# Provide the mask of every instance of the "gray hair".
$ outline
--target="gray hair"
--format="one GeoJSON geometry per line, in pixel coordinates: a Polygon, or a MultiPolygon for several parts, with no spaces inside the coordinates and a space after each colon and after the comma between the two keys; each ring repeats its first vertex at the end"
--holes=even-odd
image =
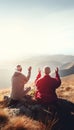
{"type": "Polygon", "coordinates": [[[22,66],[21,65],[17,65],[16,68],[17,71],[22,71],[22,66]]]}

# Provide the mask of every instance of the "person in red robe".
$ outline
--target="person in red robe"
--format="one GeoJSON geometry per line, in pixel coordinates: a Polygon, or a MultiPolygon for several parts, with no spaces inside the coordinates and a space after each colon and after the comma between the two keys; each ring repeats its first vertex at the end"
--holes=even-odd
{"type": "Polygon", "coordinates": [[[35,81],[36,88],[35,97],[36,100],[42,103],[51,103],[57,101],[57,99],[58,99],[56,94],[56,90],[61,84],[61,80],[59,75],[58,72],[59,71],[58,68],[56,68],[55,73],[55,78],[51,77],[50,74],[51,71],[49,66],[45,66],[47,67],[44,67],[44,75],[45,76],[41,77],[41,71],[39,70],[38,74],[35,81]]]}

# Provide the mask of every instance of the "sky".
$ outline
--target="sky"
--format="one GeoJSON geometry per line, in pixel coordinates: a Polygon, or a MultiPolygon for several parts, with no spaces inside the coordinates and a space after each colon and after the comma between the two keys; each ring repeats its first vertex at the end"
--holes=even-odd
{"type": "Polygon", "coordinates": [[[48,55],[53,54],[59,54],[74,55],[74,0],[0,0],[0,61],[3,62],[3,61],[12,60],[23,57],[25,58],[30,56],[33,55],[39,55],[44,54],[48,55]]]}

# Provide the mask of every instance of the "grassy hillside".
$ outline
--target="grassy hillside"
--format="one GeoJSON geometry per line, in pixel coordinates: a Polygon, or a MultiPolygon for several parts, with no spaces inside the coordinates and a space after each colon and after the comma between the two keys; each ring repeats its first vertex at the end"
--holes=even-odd
{"type": "MultiPolygon", "coordinates": [[[[44,111],[43,113],[40,111],[40,118],[40,119],[37,120],[30,117],[27,117],[25,114],[16,116],[12,114],[10,114],[13,109],[9,109],[7,108],[5,102],[4,104],[3,96],[5,95],[9,95],[10,91],[10,89],[5,89],[0,91],[0,130],[42,130],[40,129],[45,130],[71,130],[69,129],[74,130],[74,125],[73,120],[74,122],[74,115],[73,117],[74,112],[72,112],[72,115],[69,115],[69,113],[65,114],[67,111],[68,110],[64,111],[66,110],[63,111],[63,109],[60,114],[61,115],[57,114],[59,112],[57,111],[54,116],[52,114],[51,118],[49,120],[50,114],[48,114],[50,109],[47,110],[46,115],[44,111]],[[46,119],[45,120],[45,124],[41,119],[41,117],[42,115],[42,118],[46,119]],[[48,124],[47,122],[48,119],[48,124]],[[41,116],[41,114],[41,112],[42,114],[41,116]],[[63,114],[64,112],[64,116],[63,114]]],[[[74,75],[69,75],[71,76],[67,76],[61,79],[62,81],[62,82],[61,86],[57,89],[57,93],[58,97],[63,98],[61,99],[65,99],[72,102],[73,104],[74,102],[74,75]]],[[[33,88],[34,84],[31,84],[32,90],[33,92],[33,88]]],[[[63,107],[65,107],[62,104],[60,105],[63,107]]],[[[54,112],[52,111],[51,111],[52,113],[54,112]]],[[[38,115],[39,113],[39,112],[37,113],[38,115]]],[[[53,107],[48,107],[51,108],[53,107]]],[[[32,92],[31,94],[33,94],[32,92]]]]}
{"type": "Polygon", "coordinates": [[[74,103],[74,74],[68,76],[66,76],[62,78],[61,77],[62,82],[61,87],[60,85],[59,89],[57,89],[57,93],[59,97],[66,99],[74,103]]]}

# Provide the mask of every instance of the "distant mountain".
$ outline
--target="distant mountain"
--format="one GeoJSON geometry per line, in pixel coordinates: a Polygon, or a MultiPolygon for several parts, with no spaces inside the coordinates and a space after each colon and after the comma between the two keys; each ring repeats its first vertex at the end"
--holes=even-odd
{"type": "Polygon", "coordinates": [[[37,68],[42,67],[46,65],[48,65],[52,68],[50,69],[53,69],[58,66],[59,67],[64,64],[69,62],[73,62],[74,60],[74,56],[66,55],[40,55],[38,56],[34,56],[30,58],[21,60],[20,63],[25,66],[25,65],[30,66],[28,65],[32,65],[32,66],[37,68]]]}
{"type": "Polygon", "coordinates": [[[25,63],[23,62],[30,64],[32,62],[34,64],[43,62],[48,63],[52,61],[58,62],[62,64],[68,63],[69,62],[73,62],[74,60],[74,56],[68,55],[40,55],[38,56],[34,56],[30,58],[21,60],[21,63],[25,63]]]}
{"type": "Polygon", "coordinates": [[[69,75],[74,74],[74,62],[68,62],[70,63],[63,64],[60,68],[60,73],[61,77],[69,75]]]}
{"type": "Polygon", "coordinates": [[[16,61],[12,63],[12,62],[8,64],[7,63],[2,66],[0,66],[0,88],[9,87],[11,84],[10,85],[11,81],[11,77],[13,73],[15,70],[14,70],[16,65],[19,64],[21,64],[23,68],[23,72],[26,76],[27,72],[27,68],[30,66],[32,66],[32,69],[31,80],[35,80],[36,76],[38,72],[38,68],[40,68],[42,70],[45,65],[49,65],[51,69],[52,73],[54,73],[54,69],[57,67],[61,68],[60,69],[60,75],[62,76],[71,75],[69,74],[74,74],[74,56],[68,55],[39,55],[37,56],[33,56],[29,58],[24,59],[26,58],[24,58],[17,60],[16,61]]]}
{"type": "Polygon", "coordinates": [[[52,71],[57,67],[58,67],[62,70],[60,72],[61,76],[64,76],[68,74],[74,73],[73,71],[73,67],[72,66],[74,63],[74,56],[68,55],[42,55],[38,56],[34,56],[28,59],[24,60],[21,61],[22,65],[26,65],[25,64],[29,66],[29,65],[33,65],[32,66],[36,72],[37,68],[42,68],[46,65],[49,65],[52,71]],[[67,71],[69,72],[66,72],[67,71]]]}

